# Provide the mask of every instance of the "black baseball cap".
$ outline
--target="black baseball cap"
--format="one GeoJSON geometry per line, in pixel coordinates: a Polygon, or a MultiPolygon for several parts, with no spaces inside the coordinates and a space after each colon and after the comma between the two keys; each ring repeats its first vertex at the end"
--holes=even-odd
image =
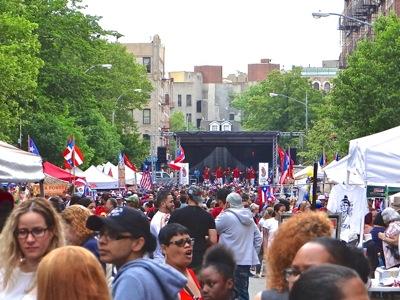
{"type": "Polygon", "coordinates": [[[110,214],[105,217],[97,216],[93,215],[88,218],[86,223],[86,227],[94,231],[99,231],[105,227],[119,233],[127,232],[131,234],[134,238],[144,237],[145,241],[145,246],[146,252],[153,252],[156,247],[156,239],[150,231],[150,224],[147,218],[144,213],[140,211],[133,208],[127,207],[117,207],[110,212],[110,214]]]}

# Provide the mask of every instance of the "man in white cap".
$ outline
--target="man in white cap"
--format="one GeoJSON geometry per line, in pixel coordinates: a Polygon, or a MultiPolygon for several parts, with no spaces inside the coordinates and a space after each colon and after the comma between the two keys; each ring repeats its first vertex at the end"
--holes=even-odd
{"type": "Polygon", "coordinates": [[[242,198],[238,193],[232,192],[227,196],[224,210],[215,220],[217,231],[219,235],[219,243],[225,246],[233,252],[237,266],[235,273],[235,289],[239,300],[248,300],[249,296],[248,289],[249,283],[250,267],[259,264],[258,254],[261,248],[262,240],[261,235],[253,219],[252,212],[248,209],[243,207],[242,198]]]}

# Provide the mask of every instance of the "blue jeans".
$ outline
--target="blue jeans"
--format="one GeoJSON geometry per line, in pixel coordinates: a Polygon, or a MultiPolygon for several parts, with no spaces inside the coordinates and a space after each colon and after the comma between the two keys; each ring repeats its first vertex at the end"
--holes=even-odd
{"type": "Polygon", "coordinates": [[[243,300],[249,300],[249,292],[248,294],[249,283],[250,267],[252,266],[246,265],[237,265],[235,272],[235,279],[234,277],[235,284],[235,289],[236,295],[238,298],[236,299],[243,300]]]}

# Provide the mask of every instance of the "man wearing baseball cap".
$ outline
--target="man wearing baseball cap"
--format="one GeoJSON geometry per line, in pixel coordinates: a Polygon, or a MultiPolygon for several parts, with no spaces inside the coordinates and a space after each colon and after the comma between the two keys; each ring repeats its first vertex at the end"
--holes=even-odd
{"type": "Polygon", "coordinates": [[[92,230],[99,232],[99,239],[98,239],[100,259],[102,262],[116,265],[118,271],[112,285],[112,295],[114,300],[137,299],[149,300],[168,299],[176,299],[179,291],[186,285],[187,280],[182,274],[170,266],[163,264],[156,264],[151,260],[144,257],[146,253],[150,253],[154,251],[156,247],[156,239],[150,232],[150,225],[146,216],[141,212],[135,209],[128,207],[117,207],[107,217],[91,216],[87,219],[86,227],[92,230]]]}
{"type": "Polygon", "coordinates": [[[171,215],[168,223],[178,223],[189,229],[190,235],[194,239],[193,252],[193,257],[191,265],[189,267],[193,269],[197,272],[200,268],[202,263],[203,257],[207,247],[217,243],[217,233],[215,227],[215,222],[211,215],[200,206],[204,201],[200,187],[193,185],[188,188],[188,205],[183,208],[175,210],[171,215]]]}

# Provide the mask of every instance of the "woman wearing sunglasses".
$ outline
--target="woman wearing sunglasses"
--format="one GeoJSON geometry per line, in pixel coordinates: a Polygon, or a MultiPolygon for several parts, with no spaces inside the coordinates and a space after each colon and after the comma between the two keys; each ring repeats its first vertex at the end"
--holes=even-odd
{"type": "Polygon", "coordinates": [[[201,299],[200,285],[194,272],[190,269],[188,267],[192,260],[194,239],[190,238],[188,228],[176,223],[171,223],[162,228],[158,236],[162,251],[165,257],[165,262],[173,267],[185,275],[188,281],[185,287],[180,292],[178,297],[182,300],[200,300],[201,299]]]}
{"type": "Polygon", "coordinates": [[[43,257],[49,252],[54,249],[64,245],[64,237],[60,218],[50,203],[42,198],[34,198],[23,202],[14,209],[7,221],[0,237],[0,299],[17,300],[31,300],[36,299],[36,288],[35,284],[36,272],[38,265],[43,257]]]}

